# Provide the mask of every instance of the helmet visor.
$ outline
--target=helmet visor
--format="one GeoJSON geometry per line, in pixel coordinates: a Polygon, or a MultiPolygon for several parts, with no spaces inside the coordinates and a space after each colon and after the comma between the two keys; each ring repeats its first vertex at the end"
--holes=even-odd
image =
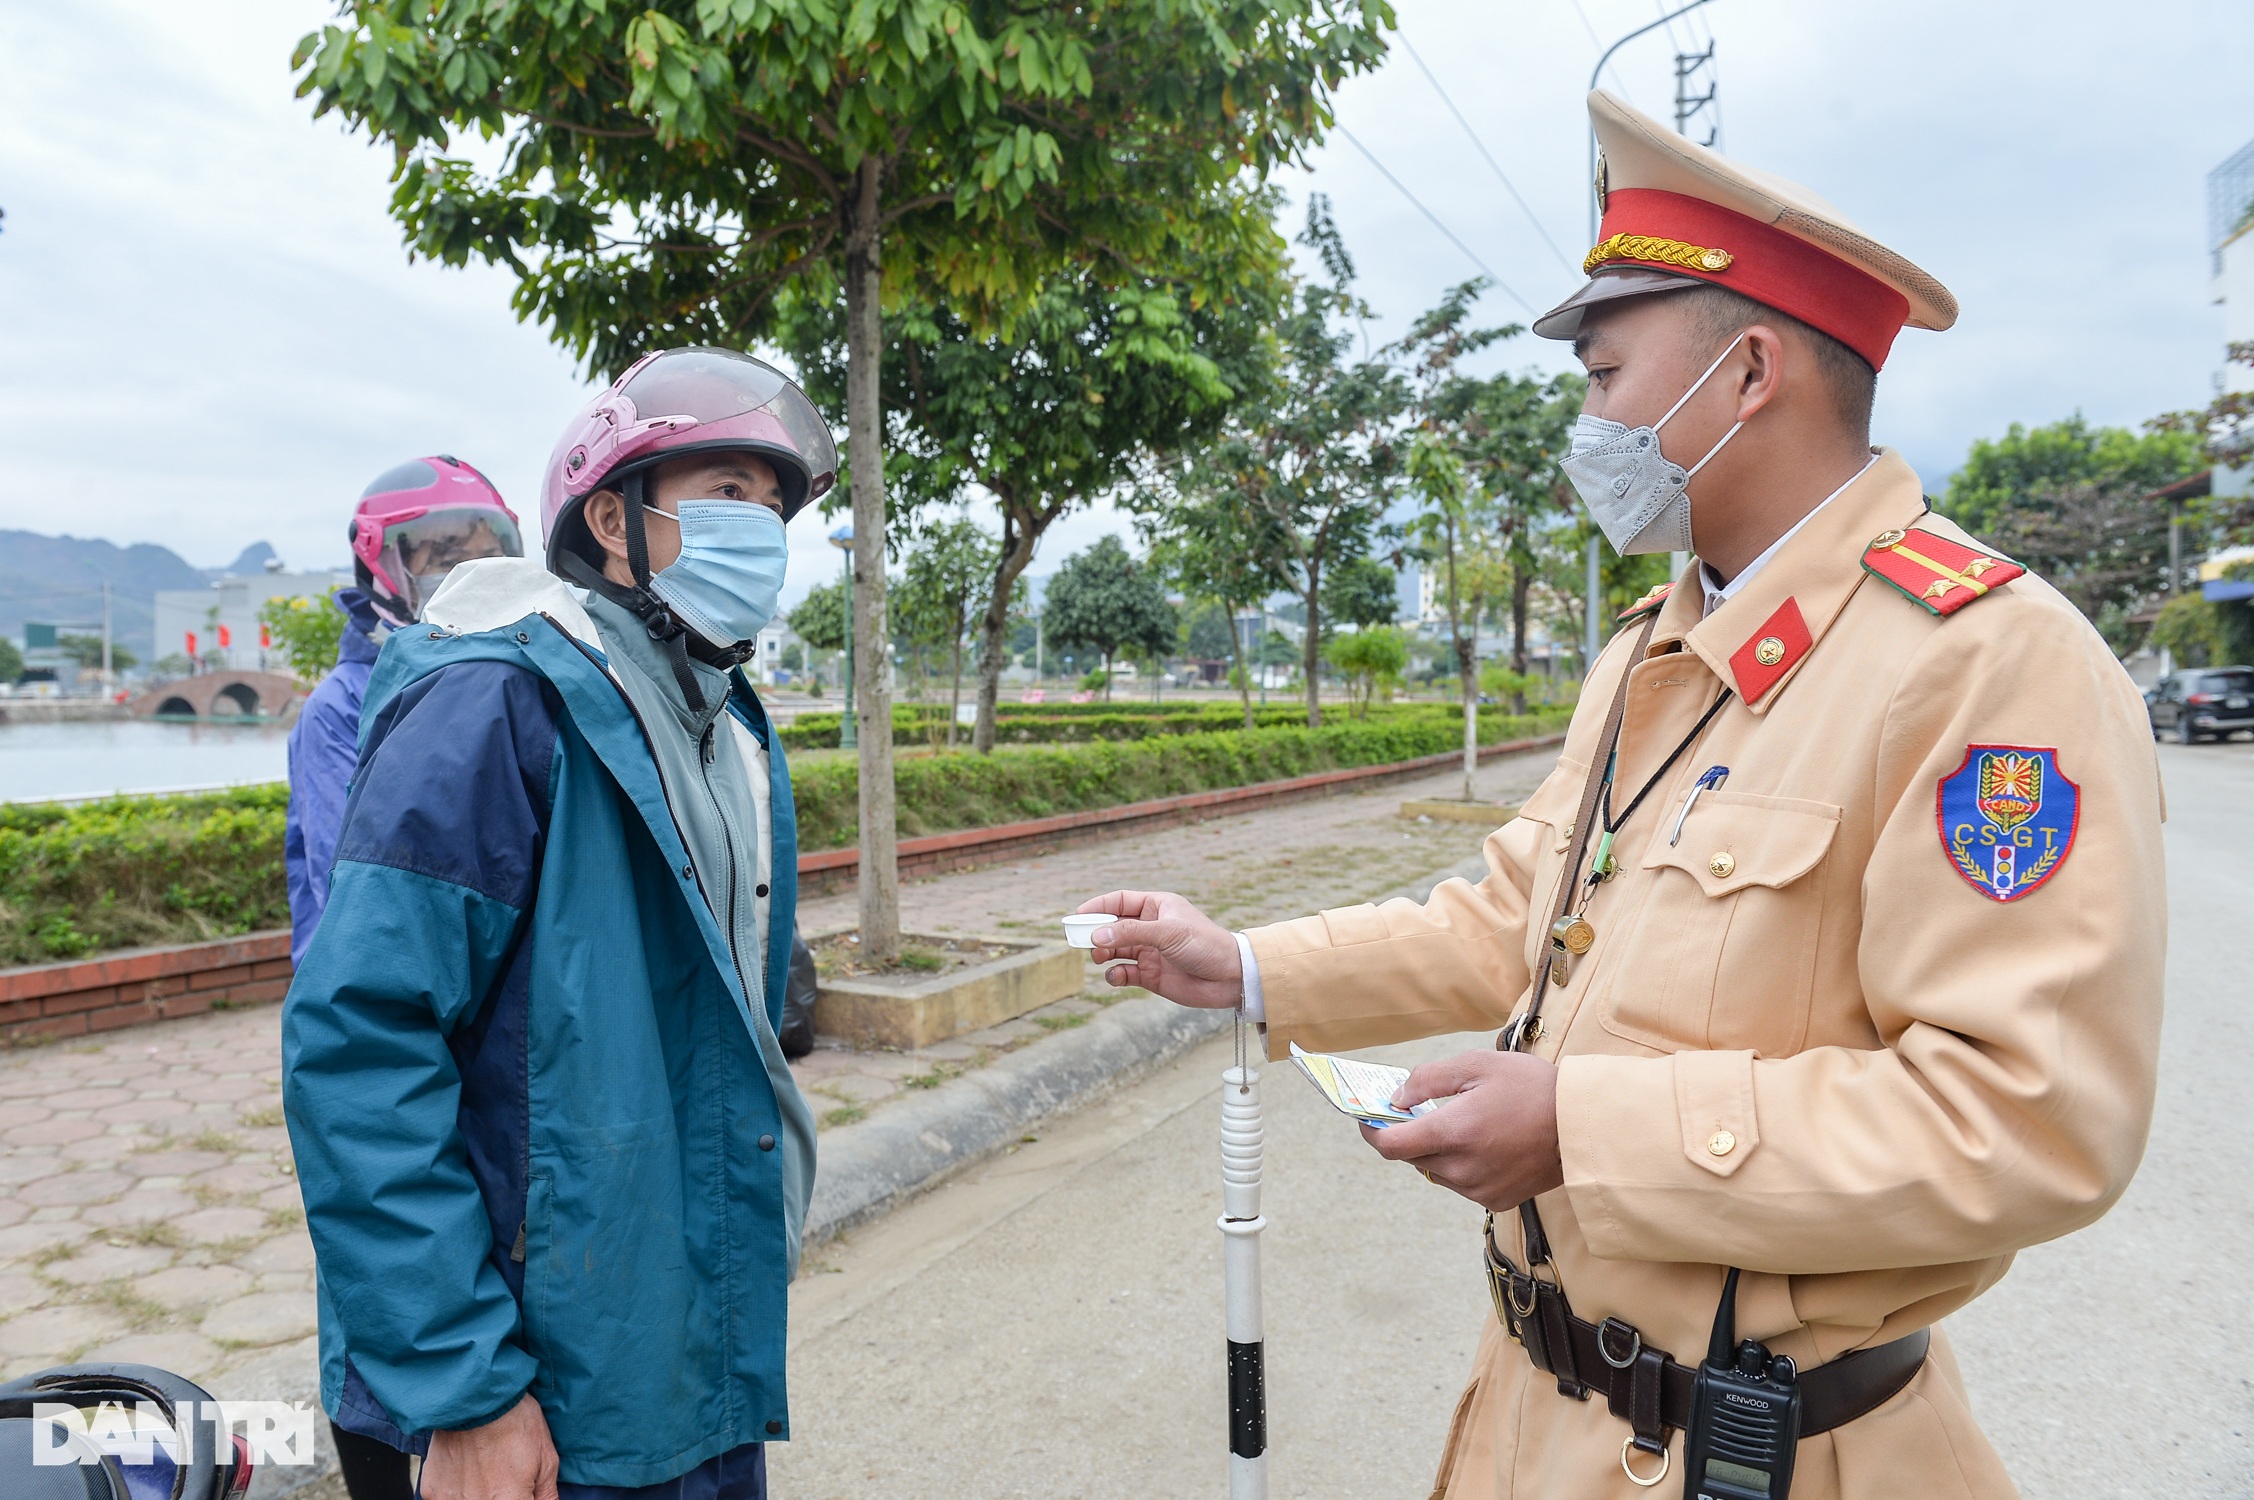
{"type": "Polygon", "coordinates": [[[521,538],[515,522],[499,508],[473,506],[436,509],[386,527],[379,556],[385,572],[400,585],[406,602],[418,613],[444,578],[458,563],[479,558],[524,556],[521,538]]]}
{"type": "Polygon", "coordinates": [[[797,385],[776,368],[750,356],[723,349],[689,347],[653,360],[627,382],[620,391],[641,418],[684,415],[705,426],[756,413],[766,413],[781,429],[789,445],[809,471],[809,498],[819,496],[834,482],[838,455],[827,424],[797,385]]]}

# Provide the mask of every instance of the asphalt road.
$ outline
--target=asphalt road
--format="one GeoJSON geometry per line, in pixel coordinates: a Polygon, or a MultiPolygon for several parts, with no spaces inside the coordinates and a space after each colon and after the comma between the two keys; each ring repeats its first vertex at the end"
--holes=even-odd
{"type": "MultiPolygon", "coordinates": [[[[1225,1039],[1047,1130],[1008,1155],[821,1252],[793,1292],[793,1443],[773,1449],[774,1492],[785,1500],[872,1500],[939,1495],[1137,1500],[1225,1494],[1218,1151],[1219,1072],[1229,1061],[1225,1039]]],[[[2145,1165],[2123,1204],[2092,1229],[2025,1253],[2003,1283],[1949,1324],[1980,1415],[2029,1498],[2254,1496],[2254,1390],[2244,1352],[2254,1344],[2254,1116],[2243,1080],[2254,1045],[2254,756],[2238,744],[2160,749],[2168,788],[2172,933],[2161,1095],[2145,1165]]],[[[1266,1287],[1273,1496],[1423,1496],[1486,1300],[1476,1261],[1477,1209],[1376,1158],[1295,1074],[1268,1070],[1266,1287]]],[[[1470,1037],[1434,1040],[1384,1054],[1398,1063],[1485,1043],[1470,1037]]]]}

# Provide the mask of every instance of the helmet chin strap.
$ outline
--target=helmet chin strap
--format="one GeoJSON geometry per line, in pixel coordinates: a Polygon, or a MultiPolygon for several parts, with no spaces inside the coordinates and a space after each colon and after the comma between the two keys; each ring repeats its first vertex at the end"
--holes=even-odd
{"type": "Polygon", "coordinates": [[[645,525],[648,471],[644,470],[624,476],[619,487],[624,501],[627,562],[635,584],[630,588],[620,586],[571,548],[560,549],[559,562],[572,579],[643,620],[651,639],[665,646],[673,672],[691,713],[703,713],[707,705],[700,683],[689,665],[690,657],[724,670],[740,666],[757,648],[753,641],[716,646],[675,618],[669,606],[652,592],[645,525]]]}

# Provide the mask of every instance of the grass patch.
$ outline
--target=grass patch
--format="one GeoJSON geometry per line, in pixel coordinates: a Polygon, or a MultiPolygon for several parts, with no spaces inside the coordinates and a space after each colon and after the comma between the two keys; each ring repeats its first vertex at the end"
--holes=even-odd
{"type": "Polygon", "coordinates": [[[237,1137],[220,1130],[206,1130],[193,1137],[189,1142],[195,1149],[225,1154],[231,1154],[244,1148],[237,1137]]]}
{"type": "Polygon", "coordinates": [[[820,1123],[825,1128],[834,1128],[854,1123],[866,1117],[866,1110],[857,1104],[844,1104],[825,1112],[821,1117],[820,1123]]]}
{"type": "Polygon", "coordinates": [[[905,1077],[901,1081],[903,1087],[915,1090],[928,1090],[937,1088],[946,1082],[963,1074],[967,1069],[957,1064],[941,1062],[925,1073],[905,1077]]]}
{"type": "Polygon", "coordinates": [[[1089,1019],[1087,1013],[1059,1013],[1035,1015],[1030,1018],[1035,1024],[1052,1033],[1075,1028],[1085,1025],[1089,1019]]]}
{"type": "Polygon", "coordinates": [[[285,1123],[285,1114],[282,1106],[278,1104],[239,1115],[238,1122],[247,1128],[269,1128],[281,1126],[285,1123]]]}
{"type": "Polygon", "coordinates": [[[304,1224],[304,1215],[301,1209],[294,1207],[268,1209],[266,1216],[266,1220],[269,1227],[279,1230],[286,1230],[304,1224]]]}
{"type": "Polygon", "coordinates": [[[87,1300],[125,1316],[137,1325],[158,1321],[168,1316],[168,1308],[133,1291],[124,1280],[109,1280],[89,1288],[87,1300]]]}
{"type": "Polygon", "coordinates": [[[114,1245],[177,1249],[184,1247],[185,1240],[175,1226],[167,1222],[153,1221],[146,1223],[121,1227],[111,1230],[107,1237],[108,1242],[114,1245]]]}

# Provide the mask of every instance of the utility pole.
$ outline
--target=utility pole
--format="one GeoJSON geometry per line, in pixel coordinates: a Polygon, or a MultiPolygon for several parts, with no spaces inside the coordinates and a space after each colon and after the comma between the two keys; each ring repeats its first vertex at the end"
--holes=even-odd
{"type": "Polygon", "coordinates": [[[113,653],[112,609],[111,605],[112,583],[104,578],[102,586],[103,605],[102,626],[102,672],[105,689],[114,685],[112,661],[113,653]]]}
{"type": "Polygon", "coordinates": [[[829,537],[830,543],[844,553],[844,588],[845,645],[842,674],[843,699],[840,722],[840,749],[858,749],[858,740],[854,690],[854,677],[856,636],[853,626],[853,594],[854,574],[853,529],[849,524],[836,529],[829,537]]]}
{"type": "MultiPolygon", "coordinates": [[[[1587,552],[1585,653],[1584,676],[1592,668],[1601,645],[1600,537],[1592,531],[1587,552]]],[[[1595,92],[1603,71],[1615,53],[1631,41],[1665,25],[1710,2],[1706,0],[1689,0],[1678,8],[1623,35],[1601,54],[1590,75],[1589,90],[1595,92]]],[[[1587,138],[1587,181],[1590,189],[1588,241],[1592,247],[1598,243],[1601,223],[1599,168],[1594,122],[1590,121],[1587,138]]],[[[1678,577],[1682,569],[1680,562],[1676,570],[1678,577]]]]}
{"type": "MultiPolygon", "coordinates": [[[[1716,103],[1718,80],[1714,67],[1715,43],[1710,39],[1703,53],[1677,53],[1674,59],[1674,124],[1679,135],[1690,139],[1692,121],[1703,113],[1708,114],[1704,138],[1697,143],[1712,148],[1719,139],[1719,112],[1716,103]],[[1693,87],[1702,71],[1706,88],[1703,93],[1693,93],[1693,87]]],[[[1671,575],[1679,580],[1688,567],[1690,553],[1676,550],[1671,555],[1671,575]]]]}

